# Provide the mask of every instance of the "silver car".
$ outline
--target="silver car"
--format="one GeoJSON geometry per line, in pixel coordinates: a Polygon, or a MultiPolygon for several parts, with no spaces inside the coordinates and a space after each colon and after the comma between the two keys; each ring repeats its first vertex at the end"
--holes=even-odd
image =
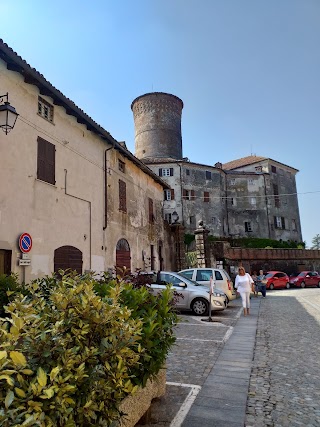
{"type": "Polygon", "coordinates": [[[212,268],[193,268],[180,271],[177,273],[202,285],[210,286],[210,277],[212,277],[217,288],[227,295],[227,303],[232,300],[236,299],[236,293],[229,275],[226,271],[222,269],[212,268]]]}
{"type": "MultiPolygon", "coordinates": [[[[196,315],[206,315],[209,311],[209,303],[210,299],[208,287],[200,285],[176,273],[172,272],[161,271],[157,273],[157,278],[154,283],[150,284],[153,292],[158,293],[165,289],[168,284],[171,284],[174,290],[181,295],[177,299],[176,307],[180,310],[191,310],[196,315]]],[[[211,310],[218,311],[224,310],[227,305],[226,300],[226,296],[222,292],[214,291],[211,298],[211,310]]]]}

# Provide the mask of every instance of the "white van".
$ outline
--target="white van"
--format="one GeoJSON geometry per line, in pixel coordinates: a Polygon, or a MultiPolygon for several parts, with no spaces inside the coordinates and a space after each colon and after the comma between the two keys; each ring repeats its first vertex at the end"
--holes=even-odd
{"type": "Polygon", "coordinates": [[[215,283],[215,288],[220,290],[226,294],[228,302],[232,300],[236,299],[236,291],[233,286],[233,284],[229,275],[226,271],[222,269],[212,268],[191,268],[193,269],[182,270],[177,273],[181,275],[198,283],[203,285],[210,286],[210,277],[212,276],[215,283]]]}

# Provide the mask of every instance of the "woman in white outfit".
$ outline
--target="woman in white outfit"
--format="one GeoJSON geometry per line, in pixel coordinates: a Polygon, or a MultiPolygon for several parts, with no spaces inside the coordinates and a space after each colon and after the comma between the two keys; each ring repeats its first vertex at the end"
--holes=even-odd
{"type": "Polygon", "coordinates": [[[250,295],[254,282],[251,276],[247,273],[245,271],[244,267],[239,267],[239,271],[237,277],[236,275],[235,283],[235,287],[240,294],[244,311],[244,315],[250,314],[250,295]]]}

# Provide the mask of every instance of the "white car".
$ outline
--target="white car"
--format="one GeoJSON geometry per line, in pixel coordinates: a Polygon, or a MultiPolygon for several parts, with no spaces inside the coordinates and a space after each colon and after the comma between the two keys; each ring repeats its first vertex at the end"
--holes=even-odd
{"type": "MultiPolygon", "coordinates": [[[[209,312],[209,300],[210,302],[209,288],[194,282],[173,272],[161,271],[157,273],[157,277],[152,281],[155,283],[150,283],[152,292],[157,293],[161,292],[169,284],[171,284],[174,290],[181,295],[177,299],[176,307],[180,310],[191,310],[196,315],[207,315],[209,312]]],[[[215,290],[211,298],[211,310],[216,311],[223,311],[227,305],[225,294],[215,290]]]]}
{"type": "Polygon", "coordinates": [[[227,295],[227,303],[232,300],[236,299],[236,292],[233,286],[233,284],[229,275],[226,271],[222,269],[212,268],[194,268],[183,270],[178,272],[178,274],[183,276],[198,283],[210,287],[210,277],[212,276],[215,284],[215,288],[220,290],[227,295]]]}

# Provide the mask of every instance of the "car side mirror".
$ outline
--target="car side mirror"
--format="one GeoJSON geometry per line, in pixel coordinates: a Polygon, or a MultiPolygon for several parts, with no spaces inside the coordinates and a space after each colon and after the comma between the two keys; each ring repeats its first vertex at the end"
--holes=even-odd
{"type": "Polygon", "coordinates": [[[187,284],[183,282],[180,282],[179,285],[179,287],[186,288],[187,286],[187,284]]]}

